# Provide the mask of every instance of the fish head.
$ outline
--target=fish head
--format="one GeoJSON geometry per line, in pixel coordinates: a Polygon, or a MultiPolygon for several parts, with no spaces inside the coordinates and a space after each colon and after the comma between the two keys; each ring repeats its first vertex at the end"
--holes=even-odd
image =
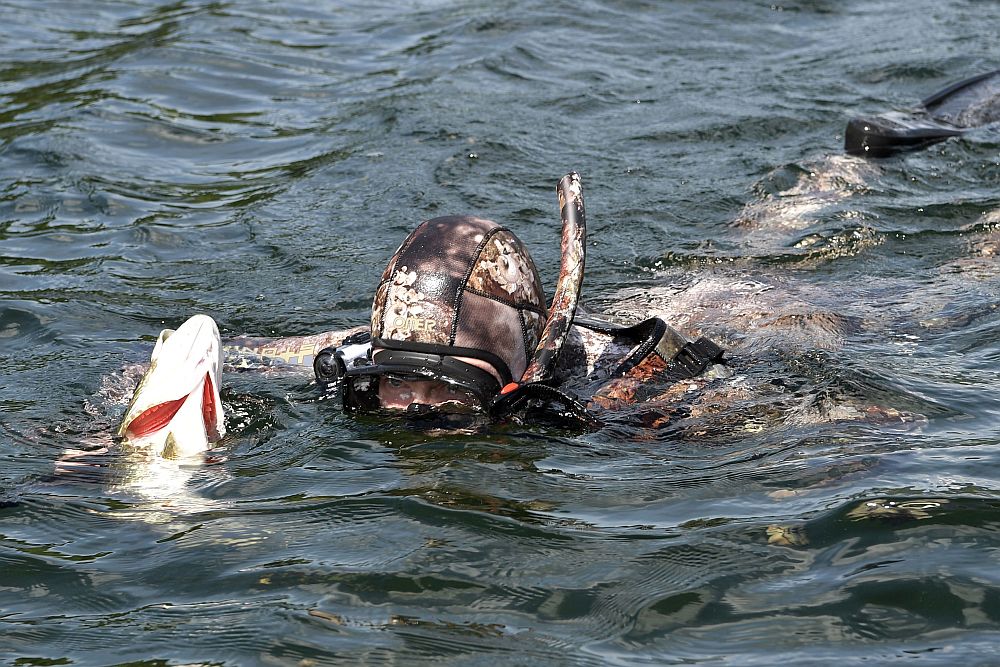
{"type": "Polygon", "coordinates": [[[217,326],[213,319],[205,315],[194,315],[177,329],[162,331],[154,347],[149,368],[139,382],[117,434],[131,444],[167,458],[179,458],[204,452],[225,434],[224,414],[219,391],[222,367],[222,346],[217,326]]]}

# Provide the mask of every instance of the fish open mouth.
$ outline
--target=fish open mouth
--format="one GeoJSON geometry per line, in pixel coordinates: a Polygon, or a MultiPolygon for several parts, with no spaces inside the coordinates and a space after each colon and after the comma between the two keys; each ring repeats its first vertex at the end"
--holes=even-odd
{"type": "Polygon", "coordinates": [[[216,324],[209,316],[195,314],[177,329],[162,331],[151,355],[150,366],[137,386],[117,434],[139,446],[146,447],[160,455],[185,456],[202,452],[225,434],[224,413],[219,392],[219,379],[222,367],[221,344],[216,324]]]}
{"type": "MultiPolygon", "coordinates": [[[[180,398],[155,405],[145,410],[129,422],[125,433],[133,438],[142,438],[150,435],[168,426],[187,401],[195,399],[199,389],[198,387],[189,394],[180,398]]],[[[217,419],[221,409],[217,404],[216,399],[217,393],[213,385],[211,375],[206,373],[204,379],[200,384],[201,394],[201,411],[206,433],[210,439],[217,439],[221,436],[216,431],[217,419]]]]}

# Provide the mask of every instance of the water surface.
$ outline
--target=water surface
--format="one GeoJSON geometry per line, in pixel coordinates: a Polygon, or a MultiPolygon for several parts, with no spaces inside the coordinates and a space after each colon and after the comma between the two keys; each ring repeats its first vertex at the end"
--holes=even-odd
{"type": "Polygon", "coordinates": [[[5,35],[0,44],[0,451],[4,505],[0,510],[0,657],[6,664],[740,664],[990,664],[1000,633],[1000,522],[997,227],[1000,223],[1000,129],[989,127],[915,154],[872,163],[839,155],[850,116],[906,108],[949,82],[998,67],[998,4],[978,2],[543,2],[74,2],[2,0],[5,35]],[[621,421],[590,435],[525,425],[441,437],[347,416],[303,377],[229,373],[224,394],[230,432],[207,465],[162,469],[111,454],[93,476],[55,473],[64,451],[104,445],[158,331],[200,311],[216,318],[225,335],[297,336],[364,322],[385,261],[420,219],[467,212],[507,223],[528,244],[549,287],[559,264],[555,181],[572,168],[583,174],[591,234],[584,300],[627,320],[657,309],[690,334],[709,333],[729,347],[736,378],[701,404],[717,406],[648,433],[621,421]]]}

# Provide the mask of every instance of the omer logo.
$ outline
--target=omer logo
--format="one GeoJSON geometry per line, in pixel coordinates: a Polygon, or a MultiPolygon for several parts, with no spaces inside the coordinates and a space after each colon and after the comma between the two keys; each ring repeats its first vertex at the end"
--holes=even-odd
{"type": "Polygon", "coordinates": [[[430,318],[410,317],[406,317],[396,316],[393,320],[393,328],[398,330],[411,331],[434,331],[436,326],[436,321],[430,318]]]}

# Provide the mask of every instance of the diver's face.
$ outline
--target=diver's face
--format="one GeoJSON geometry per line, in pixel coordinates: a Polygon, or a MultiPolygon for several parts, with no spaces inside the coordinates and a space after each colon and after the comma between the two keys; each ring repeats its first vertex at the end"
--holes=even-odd
{"type": "MultiPolygon", "coordinates": [[[[467,390],[448,382],[429,379],[425,380],[411,377],[400,377],[389,374],[378,378],[378,405],[384,409],[414,412],[429,407],[441,412],[460,413],[480,412],[484,409],[481,400],[467,390]]],[[[498,383],[502,383],[499,374],[487,363],[477,359],[459,356],[455,359],[487,371],[497,379],[498,383]]]]}
{"type": "Polygon", "coordinates": [[[415,406],[436,406],[448,411],[465,412],[478,409],[478,401],[467,392],[458,387],[445,382],[430,380],[403,379],[391,376],[384,376],[379,379],[378,395],[381,408],[395,410],[408,410],[415,406]]]}

